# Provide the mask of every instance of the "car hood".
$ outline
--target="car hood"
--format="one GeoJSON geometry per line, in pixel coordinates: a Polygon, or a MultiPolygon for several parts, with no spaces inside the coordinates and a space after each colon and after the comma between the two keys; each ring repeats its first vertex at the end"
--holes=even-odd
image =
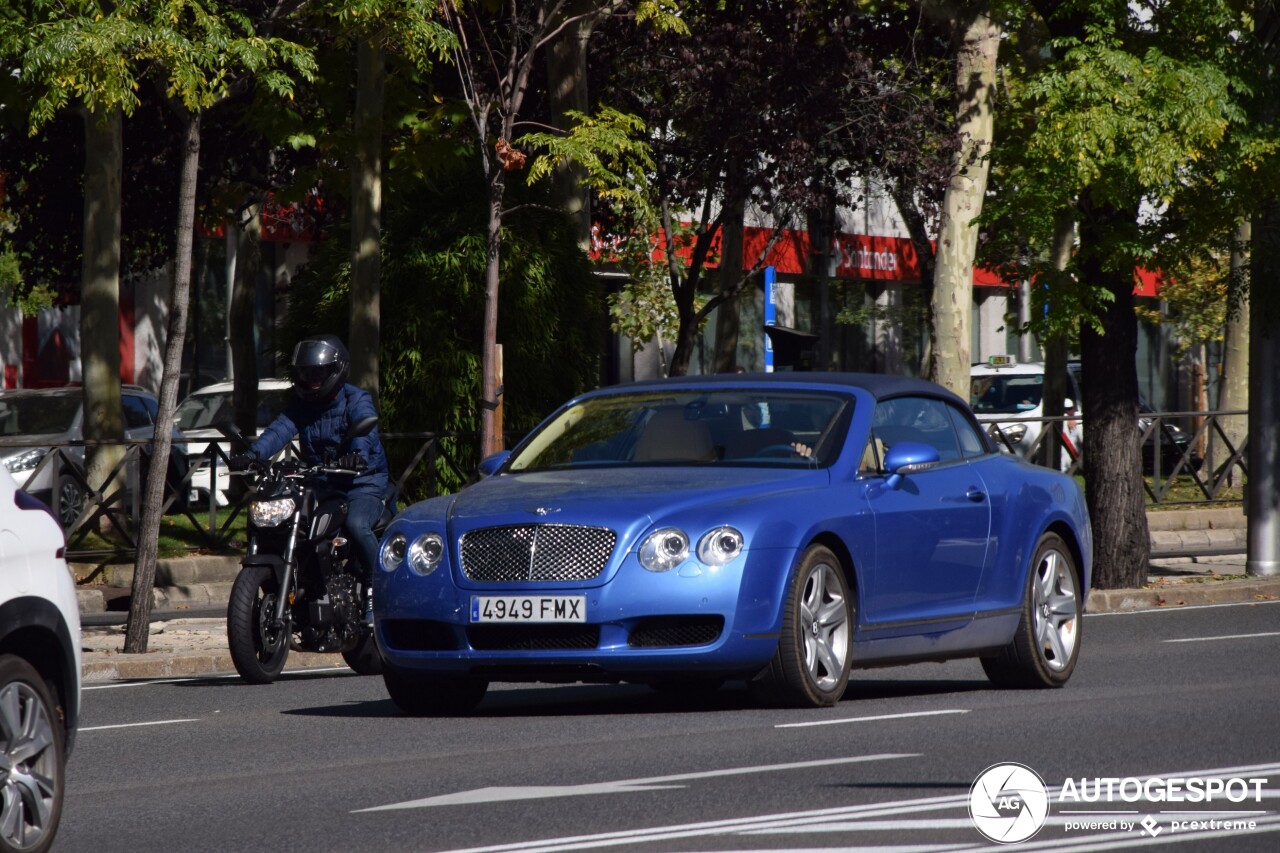
{"type": "Polygon", "coordinates": [[[685,515],[705,506],[714,507],[721,516],[730,505],[742,506],[768,497],[829,482],[829,472],[824,469],[646,467],[642,468],[541,472],[499,475],[482,481],[441,502],[432,501],[409,508],[402,516],[405,520],[440,520],[440,510],[446,506],[449,523],[456,533],[481,526],[542,521],[549,523],[600,525],[620,529],[685,515]]]}

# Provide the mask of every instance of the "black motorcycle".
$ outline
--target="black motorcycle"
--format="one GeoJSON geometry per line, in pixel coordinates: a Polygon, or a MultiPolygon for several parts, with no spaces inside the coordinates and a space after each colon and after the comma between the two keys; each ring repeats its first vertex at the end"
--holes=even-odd
{"type": "MultiPolygon", "coordinates": [[[[303,466],[296,458],[258,464],[245,473],[256,477],[249,503],[249,547],[231,591],[227,622],[229,650],[237,672],[249,683],[270,683],[279,677],[291,649],[309,652],[339,652],[357,674],[378,674],[383,669],[371,627],[364,622],[367,587],[355,564],[349,560],[350,543],[342,531],[348,508],[345,495],[326,489],[323,478],[328,474],[357,474],[330,464],[303,466]]],[[[351,439],[370,433],[378,419],[370,417],[351,426],[341,445],[347,447],[351,439]]],[[[379,528],[390,520],[390,512],[385,510],[379,528]]]]}

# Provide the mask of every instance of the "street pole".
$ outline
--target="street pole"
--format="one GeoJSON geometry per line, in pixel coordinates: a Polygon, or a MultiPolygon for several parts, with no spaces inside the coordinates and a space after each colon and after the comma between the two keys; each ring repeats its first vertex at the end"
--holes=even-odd
{"type": "Polygon", "coordinates": [[[1248,514],[1246,574],[1260,576],[1280,575],[1280,385],[1276,378],[1280,373],[1280,297],[1277,292],[1280,281],[1280,199],[1272,199],[1265,210],[1255,218],[1253,231],[1250,314],[1248,480],[1246,488],[1246,510],[1248,514]]]}

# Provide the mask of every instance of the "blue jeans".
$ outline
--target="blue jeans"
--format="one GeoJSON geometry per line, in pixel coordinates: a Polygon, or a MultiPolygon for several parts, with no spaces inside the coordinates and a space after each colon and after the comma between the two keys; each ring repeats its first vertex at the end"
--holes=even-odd
{"type": "Polygon", "coordinates": [[[360,564],[363,571],[360,576],[368,580],[372,578],[377,562],[378,541],[372,530],[383,511],[383,502],[373,495],[361,494],[348,497],[348,512],[345,526],[352,544],[352,555],[360,564]]]}

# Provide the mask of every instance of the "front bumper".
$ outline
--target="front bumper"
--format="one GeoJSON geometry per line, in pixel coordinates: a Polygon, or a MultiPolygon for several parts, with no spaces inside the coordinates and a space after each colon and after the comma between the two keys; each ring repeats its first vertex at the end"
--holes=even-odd
{"type": "Polygon", "coordinates": [[[790,551],[745,552],[729,565],[715,569],[692,561],[669,572],[653,573],[642,569],[631,554],[606,582],[537,584],[458,584],[445,567],[423,578],[402,567],[375,580],[375,635],[385,662],[394,669],[446,675],[469,675],[502,681],[598,681],[643,680],[667,677],[749,677],[768,664],[777,648],[780,578],[790,566],[790,551]],[[520,623],[472,623],[471,599],[476,596],[583,595],[586,601],[586,622],[520,623]]]}

